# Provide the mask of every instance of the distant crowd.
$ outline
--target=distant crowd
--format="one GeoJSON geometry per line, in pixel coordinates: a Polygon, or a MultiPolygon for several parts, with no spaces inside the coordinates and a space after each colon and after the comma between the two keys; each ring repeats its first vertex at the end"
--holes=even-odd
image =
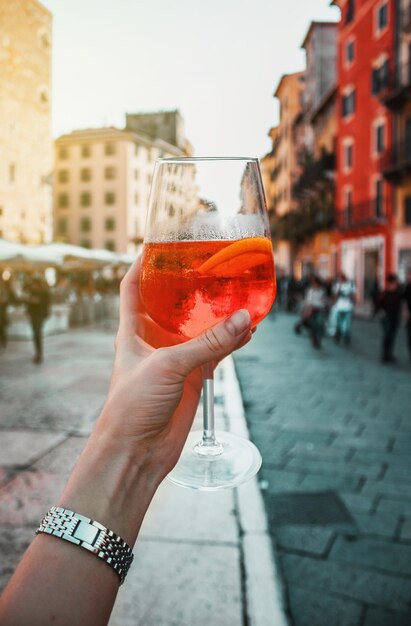
{"type": "Polygon", "coordinates": [[[85,273],[69,276],[64,275],[59,277],[55,285],[51,288],[42,274],[31,275],[9,276],[6,281],[0,271],[0,351],[6,349],[8,337],[9,312],[12,307],[24,307],[32,330],[34,351],[33,362],[40,365],[44,359],[43,342],[43,329],[46,319],[50,316],[52,303],[73,305],[85,299],[100,299],[107,294],[118,293],[120,277],[114,275],[106,279],[100,275],[96,277],[85,273]]]}
{"type": "MultiPolygon", "coordinates": [[[[356,284],[341,272],[335,281],[326,281],[315,275],[300,280],[284,275],[278,276],[278,285],[277,306],[282,310],[299,313],[299,319],[294,328],[296,334],[301,334],[306,328],[315,349],[320,349],[322,340],[325,335],[333,337],[336,343],[342,342],[347,346],[351,344],[352,328],[352,321],[356,299],[356,284]]],[[[396,274],[387,274],[385,289],[380,289],[377,280],[372,287],[370,295],[372,303],[372,317],[381,321],[382,328],[381,361],[388,364],[396,362],[394,351],[396,336],[402,320],[406,319],[407,337],[410,360],[411,360],[411,267],[407,273],[405,285],[400,283],[396,274]]]]}

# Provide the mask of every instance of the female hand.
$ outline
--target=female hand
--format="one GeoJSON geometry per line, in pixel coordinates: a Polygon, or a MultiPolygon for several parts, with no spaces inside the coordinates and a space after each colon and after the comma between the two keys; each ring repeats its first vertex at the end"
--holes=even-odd
{"type": "Polygon", "coordinates": [[[224,322],[220,323],[193,340],[181,343],[181,338],[160,328],[146,314],[139,292],[140,264],[139,259],[124,278],[121,285],[120,324],[116,342],[116,354],[109,394],[100,421],[101,428],[116,438],[147,462],[146,469],[153,473],[153,478],[160,482],[176,463],[192,424],[198,404],[202,385],[201,365],[219,360],[249,341],[251,337],[249,313],[245,310],[239,311],[224,322]]]}

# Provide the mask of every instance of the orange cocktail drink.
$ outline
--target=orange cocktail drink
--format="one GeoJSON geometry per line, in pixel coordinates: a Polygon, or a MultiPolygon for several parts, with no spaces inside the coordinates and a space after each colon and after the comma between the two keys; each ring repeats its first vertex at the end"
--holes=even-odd
{"type": "Polygon", "coordinates": [[[142,262],[141,295],[148,313],[157,324],[169,331],[185,338],[192,338],[240,308],[248,309],[254,327],[264,318],[273,304],[276,290],[271,241],[265,237],[250,237],[239,240],[179,241],[171,242],[145,243],[142,262]]]}

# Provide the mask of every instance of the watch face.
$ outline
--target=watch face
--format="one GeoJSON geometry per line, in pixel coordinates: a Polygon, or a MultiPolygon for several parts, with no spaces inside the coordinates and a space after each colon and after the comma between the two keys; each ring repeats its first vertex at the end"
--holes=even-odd
{"type": "Polygon", "coordinates": [[[100,531],[90,524],[83,521],[79,521],[78,525],[72,535],[75,538],[79,540],[93,545],[96,538],[100,531]]]}

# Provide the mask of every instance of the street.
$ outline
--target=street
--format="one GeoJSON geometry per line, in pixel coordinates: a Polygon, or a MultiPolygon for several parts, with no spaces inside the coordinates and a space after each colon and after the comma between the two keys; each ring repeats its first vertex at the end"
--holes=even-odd
{"type": "Polygon", "coordinates": [[[354,321],[352,348],[338,346],[330,339],[325,339],[321,352],[312,348],[307,336],[297,337],[293,332],[295,316],[271,314],[258,329],[252,342],[234,357],[251,437],[263,454],[263,468],[260,475],[272,538],[279,556],[280,568],[284,577],[291,621],[296,626],[405,626],[411,623],[411,376],[403,330],[397,339],[398,366],[383,366],[380,362],[380,328],[376,322],[354,321]]]}

